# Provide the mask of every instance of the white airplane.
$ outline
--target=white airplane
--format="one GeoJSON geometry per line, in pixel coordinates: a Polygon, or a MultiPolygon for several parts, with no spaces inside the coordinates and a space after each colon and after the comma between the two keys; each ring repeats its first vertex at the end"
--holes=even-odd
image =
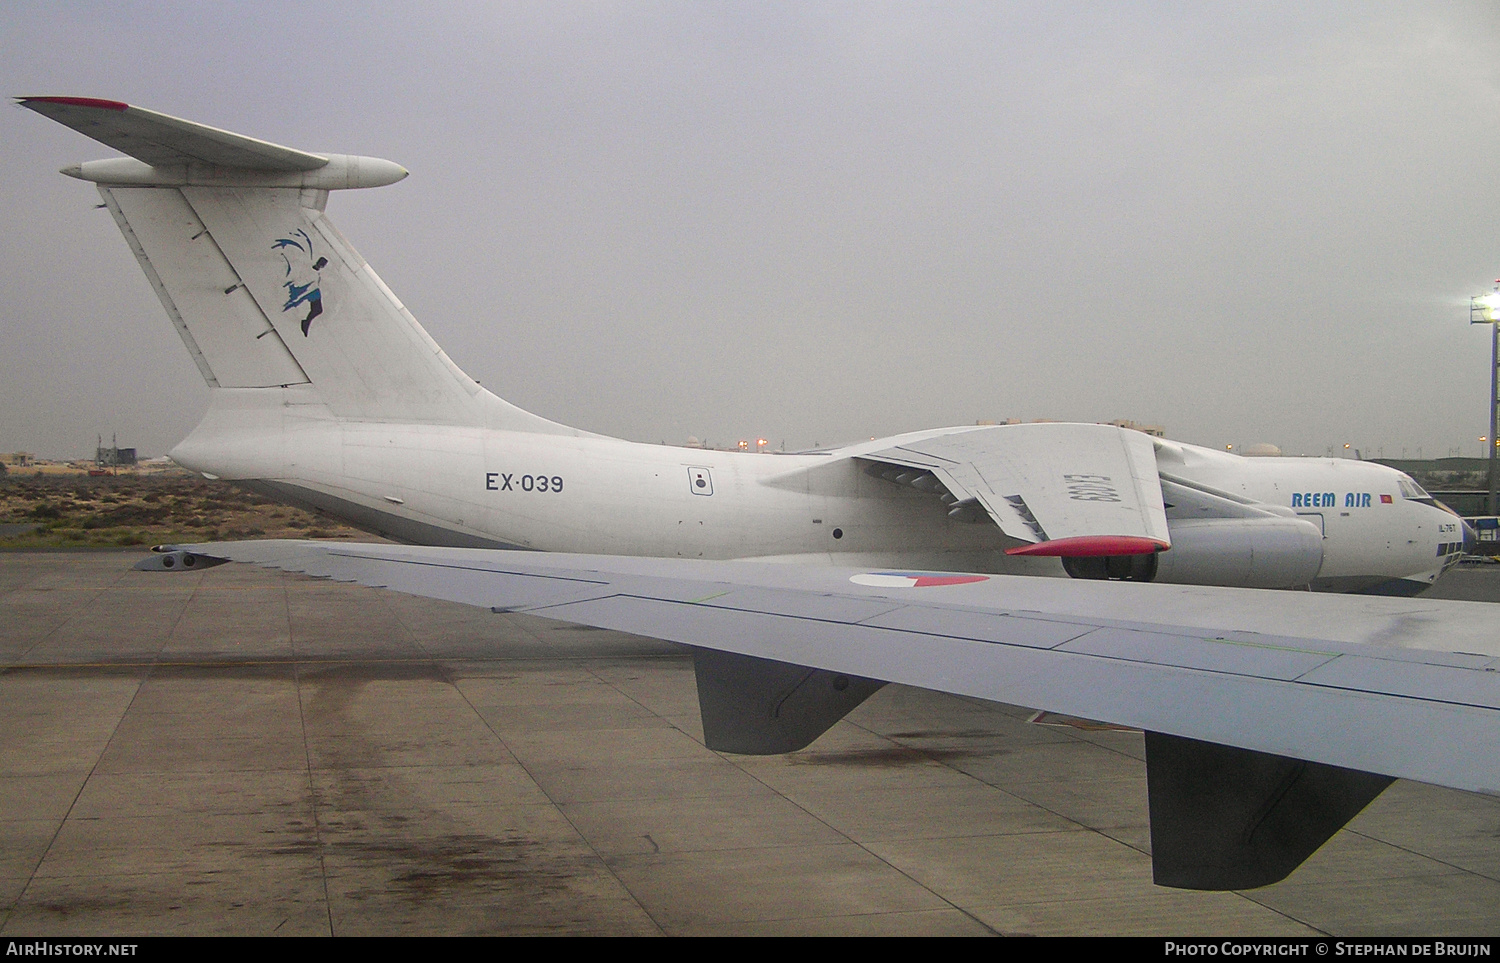
{"type": "Polygon", "coordinates": [[[267,541],[167,547],[138,568],[182,572],[234,560],[691,644],[707,746],[729,752],[784,753],[809,744],[888,680],[1111,721],[1145,730],[1155,879],[1163,885],[1216,890],[1264,885],[1285,877],[1396,777],[1500,793],[1500,642],[1487,604],[1246,590],[1292,588],[1410,596],[1429,586],[1459,555],[1469,532],[1404,474],[1365,462],[1315,459],[1245,459],[1108,426],[1054,424],[936,429],[825,452],[775,456],[633,444],[561,426],[508,404],[462,374],[323,215],[329,190],[392,184],[407,172],[388,160],[305,153],[107,100],[35,96],[18,102],[130,155],[64,169],[96,185],[212,391],[208,415],[171,455],[185,466],[336,515],[412,546],[267,541]],[[982,573],[1046,571],[1058,563],[1080,582],[982,573]]]}
{"type": "Polygon", "coordinates": [[[845,564],[1202,584],[1413,595],[1427,588],[1462,555],[1466,527],[1404,475],[1381,465],[1335,459],[1249,459],[1105,425],[1059,424],[941,428],[811,454],[763,455],[631,443],[563,426],[514,407],[470,379],[441,350],[323,213],[329,191],[392,184],[408,174],[389,160],[301,152],[108,100],[32,96],[19,103],[131,156],[70,166],[62,173],[94,182],[212,392],[209,413],[170,456],[183,466],[330,514],[394,540],[417,544],[713,559],[837,560],[845,564]]]}

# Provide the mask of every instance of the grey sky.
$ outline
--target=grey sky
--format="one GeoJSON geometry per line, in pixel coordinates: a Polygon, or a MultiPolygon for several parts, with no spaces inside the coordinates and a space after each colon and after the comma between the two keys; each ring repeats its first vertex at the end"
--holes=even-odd
{"type": "MultiPolygon", "coordinates": [[[[413,175],[397,187],[334,194],[328,213],[460,365],[507,399],[556,420],[641,441],[768,437],[791,448],[1000,417],[1159,422],[1177,439],[1204,444],[1275,442],[1291,454],[1351,443],[1374,455],[1479,453],[1488,394],[1487,331],[1467,327],[1467,299],[1500,278],[1500,13],[1492,3],[1156,4],[773,4],[560,3],[374,7],[336,4],[8,4],[1,28],[3,94],[111,97],[307,150],[373,154],[403,163],[413,175]]],[[[112,152],[25,110],[0,113],[0,141],[10,171],[1,188],[0,449],[82,455],[99,430],[158,454],[185,435],[206,407],[207,391],[91,186],[56,174],[57,167],[112,152]]]]}

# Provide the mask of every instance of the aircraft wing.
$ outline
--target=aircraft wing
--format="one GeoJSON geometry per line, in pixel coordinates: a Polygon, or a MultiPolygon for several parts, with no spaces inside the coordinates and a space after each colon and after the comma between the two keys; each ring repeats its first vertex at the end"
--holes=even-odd
{"type": "Polygon", "coordinates": [[[1500,636],[1494,632],[1495,605],[1475,603],[1003,576],[876,572],[809,565],[638,558],[298,541],[250,541],[176,547],[136,567],[182,571],[230,560],[693,645],[706,740],[712,749],[759,754],[804,747],[886,681],[1094,719],[1145,730],[1155,878],[1162,885],[1235,890],[1280,880],[1397,777],[1488,793],[1500,790],[1500,636]]]}
{"type": "Polygon", "coordinates": [[[808,565],[598,556],[386,545],[270,540],[182,546],[192,553],[485,607],[528,614],[1040,709],[1464,789],[1500,793],[1500,635],[1495,632],[1496,606],[1478,603],[1000,576],[910,575],[808,565]]]}
{"type": "Polygon", "coordinates": [[[1007,550],[1011,554],[1070,556],[1128,555],[1160,551],[1171,547],[1152,439],[1143,433],[1108,425],[1043,423],[997,426],[904,439],[892,447],[857,453],[880,475],[922,488],[928,474],[951,493],[955,514],[976,503],[1011,537],[1027,544],[1007,550]]]}

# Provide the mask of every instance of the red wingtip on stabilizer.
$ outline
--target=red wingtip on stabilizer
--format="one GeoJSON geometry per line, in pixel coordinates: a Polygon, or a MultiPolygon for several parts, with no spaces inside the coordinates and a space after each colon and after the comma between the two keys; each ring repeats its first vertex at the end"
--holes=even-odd
{"type": "Polygon", "coordinates": [[[125,111],[130,105],[120,102],[95,98],[56,96],[45,96],[43,97],[20,97],[16,99],[21,103],[49,103],[117,111],[125,111]]]}

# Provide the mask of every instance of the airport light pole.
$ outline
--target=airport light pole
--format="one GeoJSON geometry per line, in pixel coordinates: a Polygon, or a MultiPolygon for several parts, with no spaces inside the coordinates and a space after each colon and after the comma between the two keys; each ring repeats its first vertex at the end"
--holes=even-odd
{"type": "Polygon", "coordinates": [[[1500,515],[1500,477],[1497,473],[1497,452],[1500,448],[1500,439],[1497,435],[1497,413],[1500,409],[1500,287],[1494,293],[1471,299],[1471,324],[1489,324],[1492,332],[1491,383],[1491,393],[1489,409],[1488,454],[1488,488],[1487,515],[1500,515]]]}

